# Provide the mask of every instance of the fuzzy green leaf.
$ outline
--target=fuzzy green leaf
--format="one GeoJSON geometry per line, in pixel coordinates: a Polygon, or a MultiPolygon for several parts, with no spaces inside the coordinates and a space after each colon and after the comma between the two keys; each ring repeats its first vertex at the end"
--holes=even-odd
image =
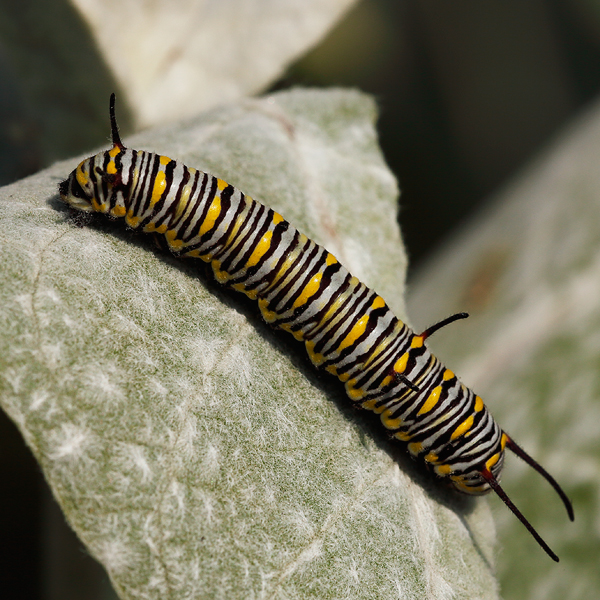
{"type": "MultiPolygon", "coordinates": [[[[0,191],[3,284],[0,300],[0,385],[2,404],[35,454],[71,526],[106,569],[121,598],[497,598],[492,562],[493,530],[485,501],[462,498],[420,471],[378,431],[377,420],[353,411],[338,382],[315,371],[306,359],[302,345],[264,325],[253,303],[214,284],[203,270],[155,251],[150,241],[108,221],[78,228],[56,195],[56,186],[78,162],[72,159],[0,191]]],[[[359,92],[296,90],[213,110],[192,121],[125,140],[132,147],[162,152],[219,176],[278,210],[293,224],[332,251],[353,272],[378,291],[403,318],[403,285],[406,262],[396,225],[397,186],[378,149],[374,127],[376,113],[373,101],[359,92]]]]}

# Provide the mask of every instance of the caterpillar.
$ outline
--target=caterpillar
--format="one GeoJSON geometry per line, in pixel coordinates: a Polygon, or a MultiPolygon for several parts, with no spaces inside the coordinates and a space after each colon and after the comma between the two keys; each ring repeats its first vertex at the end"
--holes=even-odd
{"type": "Polygon", "coordinates": [[[416,460],[462,493],[478,495],[494,491],[554,561],[560,560],[506,494],[498,481],[507,448],[544,476],[560,497],[571,520],[575,519],[571,502],[556,480],[499,427],[480,397],[467,387],[426,348],[425,340],[442,327],[468,316],[465,312],[453,315],[417,334],[393,314],[383,299],[349,273],[330,252],[294,228],[282,216],[215,176],[181,164],[163,155],[126,148],[121,141],[115,115],[115,95],[111,94],[109,108],[113,148],[83,160],[59,186],[60,198],[77,211],[101,213],[113,218],[123,218],[129,227],[155,234],[175,256],[198,258],[211,265],[216,280],[256,301],[266,322],[303,342],[312,363],[344,382],[346,394],[354,404],[378,414],[390,437],[402,443],[416,460]]]}

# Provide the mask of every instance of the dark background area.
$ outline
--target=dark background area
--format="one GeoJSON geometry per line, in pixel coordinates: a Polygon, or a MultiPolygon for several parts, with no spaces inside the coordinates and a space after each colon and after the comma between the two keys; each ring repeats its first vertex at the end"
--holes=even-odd
{"type": "MultiPolygon", "coordinates": [[[[291,68],[273,89],[295,85],[354,86],[376,96],[380,109],[379,133],[384,154],[403,191],[398,215],[414,272],[451,232],[547,144],[566,123],[596,97],[600,83],[600,0],[506,0],[491,2],[476,0],[362,0],[318,46],[291,68]]],[[[113,597],[105,573],[87,554],[65,523],[43,479],[40,470],[10,419],[0,412],[0,595],[6,599],[105,599],[113,597]]],[[[3,52],[0,38],[0,184],[6,184],[44,167],[41,135],[34,112],[22,98],[18,76],[3,52]]],[[[104,132],[96,145],[106,142],[104,132]]]]}
{"type": "Polygon", "coordinates": [[[568,120],[596,96],[600,83],[600,2],[596,0],[509,0],[498,2],[423,0],[404,2],[393,0],[367,0],[359,3],[319,46],[293,66],[278,86],[301,85],[334,85],[355,86],[376,96],[380,110],[379,131],[382,150],[401,187],[400,224],[409,253],[412,273],[451,231],[537,153],[568,120]]]}

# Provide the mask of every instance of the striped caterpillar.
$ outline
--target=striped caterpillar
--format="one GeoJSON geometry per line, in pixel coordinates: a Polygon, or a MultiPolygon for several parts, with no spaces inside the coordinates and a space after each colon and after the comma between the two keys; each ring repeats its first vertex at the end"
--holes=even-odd
{"type": "Polygon", "coordinates": [[[493,490],[524,525],[551,559],[560,560],[503,491],[498,481],[507,447],[542,475],[559,494],[572,521],[574,517],[571,503],[555,479],[513,441],[496,423],[480,397],[470,390],[426,348],[424,341],[441,327],[468,316],[464,313],[456,314],[417,334],[393,315],[383,299],[353,276],[329,252],[299,232],[278,213],[256,201],[219,178],[157,154],[126,148],[120,140],[115,114],[115,94],[110,95],[110,117],[113,147],[81,162],[59,187],[61,199],[78,211],[102,213],[114,218],[124,217],[127,226],[157,235],[175,256],[200,258],[211,265],[216,280],[256,301],[265,321],[302,341],[313,364],[340,379],[351,402],[378,414],[391,437],[402,442],[413,456],[437,476],[448,480],[458,491],[476,496],[493,490]]]}

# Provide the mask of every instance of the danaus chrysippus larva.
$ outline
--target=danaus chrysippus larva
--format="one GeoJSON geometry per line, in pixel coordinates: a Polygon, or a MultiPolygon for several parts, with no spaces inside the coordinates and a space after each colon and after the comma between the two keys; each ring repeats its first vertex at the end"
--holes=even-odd
{"type": "Polygon", "coordinates": [[[499,427],[478,395],[462,384],[427,348],[423,342],[439,328],[468,315],[458,313],[417,334],[393,315],[383,299],[347,271],[334,256],[294,228],[282,216],[218,178],[155,153],[126,148],[121,141],[116,123],[114,93],[109,101],[113,148],[82,161],[59,187],[61,198],[78,211],[103,213],[111,217],[123,217],[128,226],[161,236],[165,245],[177,256],[199,258],[211,265],[217,281],[256,300],[265,321],[303,341],[312,363],[343,381],[348,396],[355,404],[379,414],[382,424],[392,437],[404,444],[412,455],[438,476],[449,480],[460,492],[476,495],[494,490],[552,559],[559,560],[505,493],[498,481],[507,447],[545,477],[560,496],[572,521],[574,517],[571,503],[556,481],[499,427]]]}

